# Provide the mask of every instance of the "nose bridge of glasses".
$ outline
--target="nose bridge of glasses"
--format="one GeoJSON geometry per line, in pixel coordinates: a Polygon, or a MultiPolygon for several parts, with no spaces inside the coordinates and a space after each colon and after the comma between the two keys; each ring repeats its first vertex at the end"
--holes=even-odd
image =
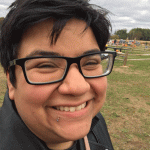
{"type": "Polygon", "coordinates": [[[80,59],[82,58],[78,57],[75,57],[77,58],[70,58],[66,59],[68,60],[68,67],[70,67],[70,65],[74,64],[74,63],[78,65],[79,68],[80,64],[80,59]]]}
{"type": "Polygon", "coordinates": [[[79,57],[75,57],[77,58],[67,58],[68,65],[67,68],[68,66],[67,70],[67,72],[72,64],[77,64],[77,66],[81,74],[83,73],[81,73],[80,64],[80,59],[82,58],[79,57]]]}
{"type": "Polygon", "coordinates": [[[83,77],[83,75],[81,70],[80,63],[81,57],[78,57],[74,58],[67,58],[67,61],[68,65],[67,63],[66,76],[69,70],[71,65],[73,64],[77,65],[77,68],[83,77]]]}

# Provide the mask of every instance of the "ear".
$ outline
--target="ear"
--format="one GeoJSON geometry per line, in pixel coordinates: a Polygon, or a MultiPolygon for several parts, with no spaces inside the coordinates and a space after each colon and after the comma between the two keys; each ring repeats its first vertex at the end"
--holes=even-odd
{"type": "Polygon", "coordinates": [[[10,77],[8,71],[6,74],[7,79],[7,83],[9,92],[9,97],[11,100],[15,100],[14,99],[15,88],[10,81],[10,77]]]}

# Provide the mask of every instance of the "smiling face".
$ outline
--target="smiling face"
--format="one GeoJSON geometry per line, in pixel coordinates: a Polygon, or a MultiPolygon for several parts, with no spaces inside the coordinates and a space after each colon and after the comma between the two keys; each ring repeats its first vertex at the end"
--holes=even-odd
{"type": "MultiPolygon", "coordinates": [[[[66,77],[63,81],[56,83],[44,85],[31,85],[27,83],[24,77],[22,69],[20,66],[16,66],[16,88],[13,87],[9,80],[9,74],[7,74],[8,85],[9,89],[9,93],[10,99],[14,100],[19,114],[24,122],[27,126],[32,132],[46,143],[49,148],[55,149],[55,148],[59,149],[59,145],[62,148],[67,148],[71,146],[74,141],[83,137],[88,134],[91,126],[92,119],[99,111],[103,104],[105,100],[106,95],[107,81],[106,77],[89,79],[85,79],[79,72],[77,64],[72,64],[69,69],[68,73],[66,77]]],[[[72,19],[66,25],[59,37],[55,45],[50,45],[50,38],[49,40],[50,31],[53,25],[53,21],[46,21],[38,24],[27,30],[24,34],[21,41],[18,58],[23,58],[35,54],[40,51],[45,52],[50,52],[59,53],[59,55],[69,57],[75,57],[79,56],[88,51],[94,49],[99,49],[97,42],[91,28],[89,28],[83,33],[82,33],[86,25],[86,23],[80,20],[72,19]]]]}

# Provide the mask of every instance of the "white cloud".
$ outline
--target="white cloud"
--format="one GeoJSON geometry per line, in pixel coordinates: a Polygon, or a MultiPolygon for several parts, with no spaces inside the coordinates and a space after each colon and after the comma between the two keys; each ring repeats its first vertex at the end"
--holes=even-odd
{"type": "Polygon", "coordinates": [[[141,15],[145,15],[148,14],[148,10],[143,10],[142,12],[141,10],[141,15]]]}
{"type": "Polygon", "coordinates": [[[1,4],[0,5],[0,9],[7,9],[8,6],[1,4]]]}
{"type": "Polygon", "coordinates": [[[127,29],[128,31],[132,29],[133,28],[138,28],[136,27],[143,28],[150,28],[150,0],[111,0],[107,1],[101,0],[91,0],[91,3],[96,3],[101,6],[111,11],[114,15],[110,15],[111,20],[113,27],[113,32],[119,29],[127,29]]]}

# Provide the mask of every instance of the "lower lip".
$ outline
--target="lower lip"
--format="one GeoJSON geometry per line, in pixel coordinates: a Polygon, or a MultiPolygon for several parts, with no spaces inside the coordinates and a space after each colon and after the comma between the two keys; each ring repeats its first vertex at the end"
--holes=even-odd
{"type": "Polygon", "coordinates": [[[61,117],[65,118],[63,117],[72,118],[76,118],[80,117],[81,118],[87,115],[88,115],[88,114],[90,107],[90,101],[88,101],[85,108],[83,108],[80,110],[72,112],[68,111],[63,111],[57,110],[53,108],[50,107],[50,110],[54,112],[55,116],[56,114],[58,118],[58,116],[61,117]]]}

